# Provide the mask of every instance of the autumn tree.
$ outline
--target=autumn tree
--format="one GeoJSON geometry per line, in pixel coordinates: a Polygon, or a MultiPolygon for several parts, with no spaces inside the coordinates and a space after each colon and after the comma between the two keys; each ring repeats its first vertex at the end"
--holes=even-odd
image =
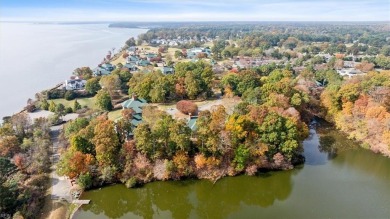
{"type": "Polygon", "coordinates": [[[104,76],[100,79],[100,83],[103,88],[108,91],[108,93],[112,96],[116,90],[120,89],[121,85],[121,82],[119,76],[116,74],[112,74],[104,76]]]}
{"type": "Polygon", "coordinates": [[[97,123],[94,129],[94,136],[92,142],[95,146],[96,154],[96,158],[101,168],[109,166],[115,166],[117,157],[119,150],[119,140],[117,135],[116,135],[114,123],[106,118],[102,117],[97,118],[97,123]]]}
{"type": "Polygon", "coordinates": [[[93,73],[91,69],[88,67],[82,67],[75,69],[73,73],[75,75],[81,77],[86,80],[90,79],[91,78],[92,78],[93,73]]]}
{"type": "Polygon", "coordinates": [[[184,100],[180,100],[182,101],[177,102],[176,107],[178,110],[184,114],[196,115],[195,114],[197,113],[198,109],[197,105],[194,103],[190,101],[184,100]]]}
{"type": "Polygon", "coordinates": [[[90,172],[90,165],[92,165],[94,161],[93,155],[89,154],[85,154],[80,151],[68,150],[61,156],[60,160],[57,165],[57,171],[59,175],[66,176],[72,179],[77,177],[81,174],[85,174],[90,172]]]}
{"type": "Polygon", "coordinates": [[[0,155],[4,157],[11,157],[20,151],[20,145],[18,140],[16,136],[12,135],[10,136],[8,136],[0,137],[0,155]]]}
{"type": "Polygon", "coordinates": [[[358,69],[363,72],[368,72],[374,69],[374,64],[370,63],[366,61],[363,61],[357,65],[356,66],[355,68],[358,69]]]}

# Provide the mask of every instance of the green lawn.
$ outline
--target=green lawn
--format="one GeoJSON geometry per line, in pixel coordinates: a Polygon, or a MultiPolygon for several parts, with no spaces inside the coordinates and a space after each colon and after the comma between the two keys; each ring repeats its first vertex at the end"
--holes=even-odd
{"type": "Polygon", "coordinates": [[[108,115],[108,119],[112,121],[116,121],[114,120],[118,119],[122,117],[121,113],[123,111],[120,109],[118,110],[109,112],[108,115]]]}
{"type": "MultiPolygon", "coordinates": [[[[95,104],[95,97],[90,97],[92,98],[83,98],[77,99],[77,100],[82,107],[86,106],[91,109],[98,109],[98,108],[95,104]]],[[[65,107],[69,107],[73,108],[74,102],[76,100],[67,101],[69,100],[61,99],[53,99],[54,103],[57,104],[62,103],[65,107]]],[[[51,101],[50,99],[49,102],[51,101]]]]}

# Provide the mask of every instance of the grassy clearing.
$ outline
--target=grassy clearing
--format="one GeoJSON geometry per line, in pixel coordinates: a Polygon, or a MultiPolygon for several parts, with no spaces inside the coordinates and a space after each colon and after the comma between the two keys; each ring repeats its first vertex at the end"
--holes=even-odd
{"type": "Polygon", "coordinates": [[[121,112],[123,110],[115,110],[117,111],[112,111],[108,113],[108,119],[112,121],[116,121],[115,120],[120,118],[122,117],[121,112]]]}
{"type": "MultiPolygon", "coordinates": [[[[98,109],[98,108],[95,104],[95,97],[91,97],[93,98],[83,98],[77,99],[77,100],[82,107],[86,106],[91,109],[98,109]]],[[[69,100],[61,99],[55,99],[53,100],[55,104],[59,104],[60,103],[64,105],[65,107],[69,107],[73,108],[74,102],[76,100],[67,101],[69,100]]]]}

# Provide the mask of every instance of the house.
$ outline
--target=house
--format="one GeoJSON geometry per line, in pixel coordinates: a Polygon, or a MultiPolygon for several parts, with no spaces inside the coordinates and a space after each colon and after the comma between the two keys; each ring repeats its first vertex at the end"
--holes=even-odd
{"type": "Polygon", "coordinates": [[[151,53],[149,53],[145,55],[147,61],[148,59],[149,63],[151,60],[157,57],[157,54],[151,53]]]}
{"type": "Polygon", "coordinates": [[[318,56],[324,57],[326,62],[328,63],[333,56],[328,53],[326,54],[319,53],[321,54],[318,54],[318,56]]]}
{"type": "Polygon", "coordinates": [[[132,127],[138,127],[138,126],[142,121],[142,114],[134,114],[132,117],[131,123],[132,127]]]}
{"type": "Polygon", "coordinates": [[[93,75],[96,76],[102,76],[110,74],[115,68],[115,66],[109,63],[105,63],[103,64],[98,66],[97,68],[93,69],[93,75]]]}
{"type": "Polygon", "coordinates": [[[68,90],[81,90],[85,89],[86,80],[84,80],[78,77],[74,77],[76,78],[72,78],[68,80],[65,80],[65,89],[68,90]]]}
{"type": "Polygon", "coordinates": [[[351,68],[355,67],[356,63],[353,61],[344,61],[344,67],[347,68],[351,68]]]}
{"type": "Polygon", "coordinates": [[[115,69],[115,66],[110,63],[104,63],[103,65],[102,63],[102,68],[106,69],[106,70],[111,72],[112,71],[115,69]]]}
{"type": "Polygon", "coordinates": [[[204,53],[207,57],[211,57],[211,50],[207,48],[204,48],[197,47],[187,50],[187,58],[190,59],[196,58],[199,55],[197,54],[204,53]]]}
{"type": "Polygon", "coordinates": [[[138,48],[134,46],[132,46],[127,49],[127,50],[129,53],[129,55],[135,55],[137,52],[138,48]]]}
{"type": "Polygon", "coordinates": [[[147,105],[147,101],[145,99],[139,98],[135,95],[133,94],[131,99],[130,99],[126,101],[121,104],[124,110],[125,109],[133,109],[136,114],[141,114],[142,112],[142,107],[146,105],[147,105]]]}
{"type": "Polygon", "coordinates": [[[131,122],[133,128],[136,128],[142,121],[142,106],[143,108],[146,104],[147,106],[147,101],[145,99],[139,98],[134,94],[133,94],[131,99],[130,99],[126,101],[121,104],[124,110],[125,109],[131,109],[134,111],[131,122]]]}
{"type": "Polygon", "coordinates": [[[174,74],[174,68],[165,66],[163,67],[160,68],[160,69],[162,73],[166,75],[169,74],[174,74]]]}
{"type": "Polygon", "coordinates": [[[199,116],[190,116],[190,118],[188,120],[187,125],[192,131],[196,131],[197,130],[197,126],[196,124],[198,117],[199,116]]]}
{"type": "Polygon", "coordinates": [[[127,63],[135,65],[140,60],[138,56],[134,55],[131,55],[127,57],[127,63]]]}
{"type": "Polygon", "coordinates": [[[362,73],[361,71],[354,68],[344,68],[340,70],[336,70],[338,71],[336,72],[342,76],[346,76],[351,77],[359,75],[363,74],[362,73]]]}
{"type": "Polygon", "coordinates": [[[98,68],[93,69],[93,75],[96,76],[102,76],[110,74],[111,72],[100,66],[96,67],[98,68]]]}
{"type": "Polygon", "coordinates": [[[136,71],[139,69],[133,64],[127,63],[122,67],[127,69],[131,72],[132,71],[136,71]]]}
{"type": "Polygon", "coordinates": [[[137,64],[139,66],[145,67],[151,64],[150,63],[148,60],[142,59],[138,61],[137,64]]]}

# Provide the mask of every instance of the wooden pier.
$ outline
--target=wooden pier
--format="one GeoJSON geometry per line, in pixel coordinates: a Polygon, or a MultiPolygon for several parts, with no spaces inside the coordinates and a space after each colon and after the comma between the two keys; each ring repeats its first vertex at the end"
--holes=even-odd
{"type": "Polygon", "coordinates": [[[90,200],[73,200],[72,203],[75,204],[81,204],[81,205],[85,204],[89,204],[90,202],[90,200]]]}

